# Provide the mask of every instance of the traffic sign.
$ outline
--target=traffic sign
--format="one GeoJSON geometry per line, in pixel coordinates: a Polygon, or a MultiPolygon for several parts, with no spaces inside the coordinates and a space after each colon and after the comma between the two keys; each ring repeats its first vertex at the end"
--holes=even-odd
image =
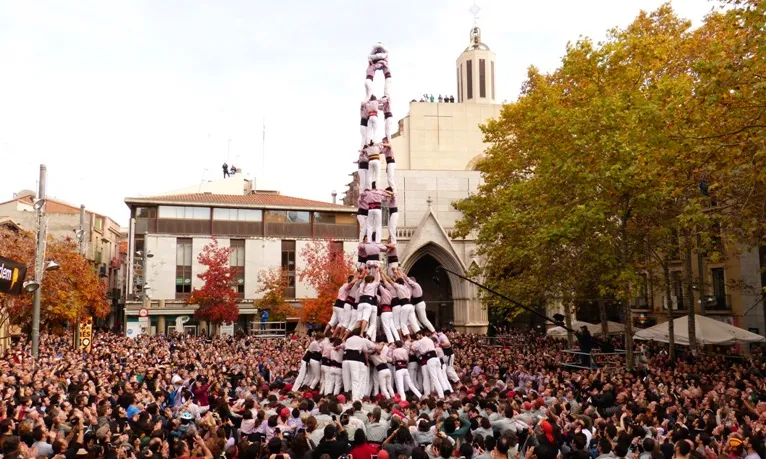
{"type": "Polygon", "coordinates": [[[139,311],[139,317],[148,317],[149,313],[148,309],[146,308],[141,308],[139,311]]]}

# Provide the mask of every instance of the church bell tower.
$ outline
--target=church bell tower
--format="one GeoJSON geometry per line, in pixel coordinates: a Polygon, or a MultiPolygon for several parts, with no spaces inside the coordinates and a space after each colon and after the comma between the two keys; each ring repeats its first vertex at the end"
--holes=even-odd
{"type": "Polygon", "coordinates": [[[457,102],[464,103],[496,104],[495,69],[496,56],[481,39],[481,31],[477,24],[478,7],[474,5],[473,11],[475,19],[469,35],[469,45],[460,55],[456,62],[457,86],[457,102]]]}

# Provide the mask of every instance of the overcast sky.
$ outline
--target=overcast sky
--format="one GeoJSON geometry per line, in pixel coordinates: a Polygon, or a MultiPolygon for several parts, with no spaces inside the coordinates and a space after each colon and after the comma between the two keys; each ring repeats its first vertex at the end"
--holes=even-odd
{"type": "MultiPolygon", "coordinates": [[[[358,146],[358,104],[363,96],[366,56],[373,42],[381,41],[389,47],[393,81],[394,117],[405,117],[408,101],[424,93],[455,94],[455,60],[468,43],[472,0],[397,0],[375,1],[327,0],[225,0],[205,2],[182,0],[84,1],[0,0],[0,202],[11,198],[15,191],[35,188],[40,162],[48,166],[48,195],[109,215],[124,226],[129,218],[124,197],[152,195],[220,176],[224,160],[256,176],[258,189],[279,189],[283,194],[328,201],[332,190],[343,194],[358,146]],[[266,126],[265,163],[262,142],[264,117],[266,126]]],[[[662,0],[557,0],[537,1],[481,0],[479,18],[484,41],[497,55],[497,88],[499,100],[515,100],[529,64],[550,71],[557,66],[568,42],[584,35],[600,40],[609,27],[627,25],[641,9],[654,10],[662,0]]],[[[676,12],[698,24],[714,4],[706,0],[673,0],[676,12]]]]}

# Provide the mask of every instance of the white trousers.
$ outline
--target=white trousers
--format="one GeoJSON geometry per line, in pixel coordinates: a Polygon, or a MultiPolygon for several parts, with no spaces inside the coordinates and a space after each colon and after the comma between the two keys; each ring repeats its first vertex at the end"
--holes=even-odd
{"type": "Polygon", "coordinates": [[[311,359],[309,364],[311,371],[311,378],[307,385],[312,389],[316,388],[320,382],[321,376],[321,365],[320,361],[315,360],[311,359]]]}
{"type": "Polygon", "coordinates": [[[382,214],[381,209],[369,209],[368,213],[367,222],[367,232],[366,234],[369,242],[380,243],[382,234],[382,214]],[[373,239],[373,233],[375,237],[373,239]]]}
{"type": "Polygon", "coordinates": [[[396,232],[399,214],[398,210],[397,212],[390,213],[389,218],[388,225],[389,235],[393,244],[396,244],[396,232]]]}
{"type": "Polygon", "coordinates": [[[421,301],[415,305],[414,305],[417,318],[423,326],[431,332],[435,332],[435,329],[432,324],[427,317],[426,310],[426,305],[424,301],[421,301]]]}
{"type": "Polygon", "coordinates": [[[367,135],[367,126],[363,125],[360,125],[360,136],[361,134],[360,140],[361,144],[360,146],[360,150],[361,150],[365,147],[365,143],[367,135]]]}
{"type": "Polygon", "coordinates": [[[378,118],[377,115],[368,117],[368,122],[366,134],[365,143],[367,145],[375,139],[378,122],[378,118]]]}
{"type": "MultiPolygon", "coordinates": [[[[372,90],[373,80],[365,79],[365,92],[368,100],[372,94],[372,90]]],[[[391,83],[391,77],[385,78],[384,83],[384,96],[390,97],[391,83]]]]}
{"type": "Polygon", "coordinates": [[[358,312],[357,323],[364,321],[369,324],[371,311],[372,306],[367,303],[359,303],[357,311],[358,312]]]}
{"type": "Polygon", "coordinates": [[[330,375],[330,371],[331,367],[327,365],[321,365],[321,379],[319,388],[322,395],[332,394],[332,388],[328,393],[328,386],[331,380],[330,375]]]}
{"type": "Polygon", "coordinates": [[[446,357],[446,364],[445,362],[446,369],[446,373],[449,380],[455,383],[459,382],[459,378],[454,368],[454,364],[455,356],[454,354],[446,357]]]}
{"type": "Polygon", "coordinates": [[[357,215],[357,219],[360,231],[359,241],[361,242],[363,239],[367,231],[367,224],[368,216],[366,215],[357,215]]]}
{"type": "Polygon", "coordinates": [[[346,323],[345,328],[349,330],[353,330],[357,325],[359,321],[359,312],[358,308],[356,309],[355,309],[349,305],[350,309],[350,311],[348,317],[348,322],[346,323]]]}
{"type": "Polygon", "coordinates": [[[329,322],[330,327],[334,327],[337,325],[341,323],[344,315],[344,308],[337,307],[333,306],[333,313],[329,322]]]}
{"type": "Polygon", "coordinates": [[[367,330],[367,334],[369,335],[372,342],[376,342],[378,323],[378,315],[377,313],[378,309],[376,305],[371,305],[371,310],[369,324],[367,330]]]}
{"type": "Polygon", "coordinates": [[[388,368],[383,370],[377,370],[377,379],[380,391],[386,399],[393,397],[395,393],[393,388],[391,371],[388,368]]]}
{"type": "Polygon", "coordinates": [[[400,323],[402,330],[407,329],[407,325],[411,326],[413,333],[417,332],[421,329],[418,323],[413,304],[404,304],[402,308],[400,316],[400,323]]]}
{"type": "Polygon", "coordinates": [[[392,343],[399,340],[399,336],[397,330],[394,325],[393,312],[383,312],[380,317],[381,319],[382,327],[388,343],[392,343]]]}
{"type": "Polygon", "coordinates": [[[351,368],[349,360],[343,360],[341,368],[341,376],[343,387],[343,392],[350,392],[351,388],[351,368]]]}
{"type": "Polygon", "coordinates": [[[442,387],[445,392],[447,391],[452,392],[452,388],[447,375],[446,370],[446,366],[440,359],[440,367],[441,369],[439,375],[439,381],[442,387]]]}
{"type": "Polygon", "coordinates": [[[343,361],[345,366],[347,363],[349,369],[350,385],[352,396],[352,401],[361,400],[364,396],[368,378],[366,375],[368,370],[365,364],[361,362],[353,360],[343,361]]]}
{"type": "Polygon", "coordinates": [[[376,159],[368,161],[368,170],[366,176],[366,180],[364,189],[371,189],[380,187],[379,174],[380,176],[380,159],[376,159]]]}
{"type": "Polygon", "coordinates": [[[334,367],[328,366],[325,372],[325,381],[324,388],[325,394],[330,394],[337,395],[340,393],[342,386],[342,372],[341,368],[334,367]]]}
{"type": "Polygon", "coordinates": [[[422,396],[422,395],[412,380],[411,376],[407,368],[396,371],[395,375],[396,379],[396,384],[400,397],[402,400],[406,399],[406,390],[408,389],[413,392],[419,400],[422,396]]]}
{"type": "MultiPolygon", "coordinates": [[[[307,382],[307,373],[309,373],[309,368],[307,363],[303,360],[301,360],[300,368],[299,369],[299,373],[294,382],[294,386],[296,390],[300,389],[305,382],[307,382]]],[[[310,381],[310,375],[308,380],[310,381]]]]}
{"type": "Polygon", "coordinates": [[[432,391],[431,380],[429,371],[427,365],[422,365],[420,368],[420,373],[422,386],[424,395],[431,395],[432,391]]]}
{"type": "Polygon", "coordinates": [[[409,332],[405,333],[403,328],[401,325],[401,315],[402,305],[397,305],[392,307],[393,316],[392,316],[395,329],[402,331],[402,338],[405,336],[409,336],[409,332]]]}
{"type": "Polygon", "coordinates": [[[422,380],[423,382],[422,374],[420,370],[418,362],[408,362],[408,372],[410,375],[411,380],[416,388],[423,393],[423,389],[422,380]]]}
{"type": "Polygon", "coordinates": [[[442,398],[444,397],[444,390],[441,383],[445,378],[442,373],[441,368],[441,361],[435,357],[428,360],[426,367],[428,376],[430,381],[431,389],[436,391],[439,397],[442,398]]]}
{"type": "Polygon", "coordinates": [[[394,190],[396,189],[395,182],[395,176],[396,162],[386,162],[386,170],[387,182],[388,186],[394,190]]]}
{"type": "Polygon", "coordinates": [[[350,304],[346,303],[345,303],[343,308],[342,311],[341,320],[340,318],[339,326],[344,327],[342,328],[347,328],[349,320],[350,320],[352,308],[350,304]]]}
{"type": "Polygon", "coordinates": [[[358,168],[358,169],[360,192],[364,190],[367,183],[367,178],[369,174],[369,169],[365,168],[358,168]]]}
{"type": "Polygon", "coordinates": [[[393,121],[393,117],[389,117],[385,118],[384,123],[385,136],[390,142],[391,138],[391,129],[393,121]]]}

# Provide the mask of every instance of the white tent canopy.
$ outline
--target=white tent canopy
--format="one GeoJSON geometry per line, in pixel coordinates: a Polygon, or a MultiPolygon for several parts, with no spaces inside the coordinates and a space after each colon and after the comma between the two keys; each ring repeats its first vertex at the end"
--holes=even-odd
{"type": "MultiPolygon", "coordinates": [[[[584,326],[590,331],[591,335],[601,334],[602,329],[601,324],[595,324],[574,320],[571,327],[573,330],[578,331],[584,326]]],[[[607,322],[608,328],[608,334],[620,334],[624,333],[624,325],[619,323],[609,321],[607,322]]],[[[553,337],[567,337],[567,331],[564,327],[556,326],[547,330],[547,335],[553,337]]]]}
{"type": "MultiPolygon", "coordinates": [[[[740,343],[751,343],[766,342],[766,338],[743,329],[725,323],[706,316],[697,315],[695,319],[696,339],[699,344],[706,345],[728,345],[740,343]]],[[[648,340],[669,343],[668,321],[635,333],[634,340],[648,340]]],[[[689,346],[688,327],[688,316],[683,316],[674,320],[674,339],[676,344],[689,346]]]]}

